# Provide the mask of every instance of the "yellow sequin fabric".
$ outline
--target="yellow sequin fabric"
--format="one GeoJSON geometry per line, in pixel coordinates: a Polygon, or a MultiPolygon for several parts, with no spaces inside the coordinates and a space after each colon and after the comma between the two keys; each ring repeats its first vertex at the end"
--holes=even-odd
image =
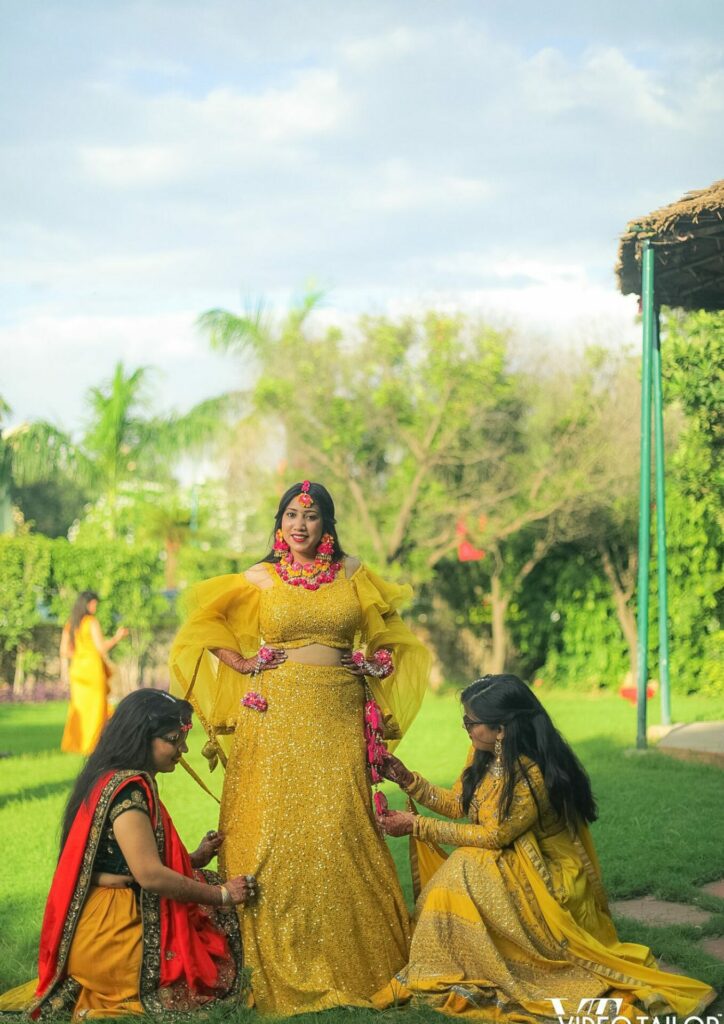
{"type": "Polygon", "coordinates": [[[362,720],[364,693],[360,682],[343,669],[290,663],[261,677],[257,686],[268,702],[267,712],[242,709],[229,758],[222,800],[220,827],[227,835],[222,851],[222,873],[230,875],[254,873],[259,881],[259,898],[241,914],[246,964],[251,967],[255,1003],[262,1012],[286,1015],[344,1005],[369,1005],[369,997],[406,963],[409,939],[408,914],[388,849],[375,828],[363,747],[362,720]]]}
{"type": "Polygon", "coordinates": [[[462,779],[449,791],[432,785],[417,775],[407,790],[417,801],[452,820],[417,818],[413,833],[420,839],[455,845],[453,853],[440,864],[420,895],[408,964],[373,1000],[378,1008],[416,999],[446,1013],[493,1021],[535,1024],[557,1017],[552,1000],[559,1000],[566,1017],[578,1015],[582,1000],[612,1000],[602,1015],[633,1020],[648,1013],[692,1015],[700,1012],[714,997],[714,991],[699,981],[659,971],[649,948],[619,941],[608,911],[595,852],[586,828],[571,833],[558,819],[551,806],[539,767],[526,759],[527,780],[520,772],[509,816],[501,821],[498,816],[500,784],[486,774],[475,794],[469,823],[460,822],[462,779]]]}
{"type": "Polygon", "coordinates": [[[174,640],[170,660],[171,689],[174,694],[189,699],[213,740],[227,754],[238,717],[240,700],[248,688],[248,679],[225,666],[209,653],[212,648],[227,648],[252,658],[263,643],[292,648],[318,642],[336,648],[365,646],[368,656],[384,646],[392,650],[395,670],[387,679],[368,679],[368,684],[385,717],[390,750],[412,723],[426,691],[430,667],[430,654],[404,623],[397,610],[412,594],[411,588],[386,582],[362,565],[348,578],[342,572],[336,581],[313,592],[290,586],[276,579],[269,589],[260,589],[241,574],[216,577],[191,588],[185,598],[187,618],[174,640]]]}
{"type": "Polygon", "coordinates": [[[294,648],[316,643],[339,649],[351,648],[362,627],[362,610],[353,584],[343,577],[331,584],[321,585],[318,591],[310,591],[287,584],[280,579],[271,564],[268,569],[273,587],[262,591],[260,599],[259,626],[266,643],[275,647],[294,648]],[[314,613],[310,617],[310,607],[314,613]]]}
{"type": "Polygon", "coordinates": [[[251,679],[219,664],[208,649],[224,646],[252,657],[262,641],[281,648],[316,642],[339,648],[365,643],[369,654],[380,647],[391,647],[396,671],[386,680],[368,680],[398,736],[412,722],[426,687],[430,658],[396,611],[410,590],[383,581],[363,567],[315,591],[293,588],[275,578],[270,588],[260,589],[241,576],[220,577],[195,587],[188,601],[189,616],[174,642],[171,659],[172,691],[191,700],[226,768],[219,827],[227,834],[220,858],[224,875],[256,874],[260,893],[254,904],[240,912],[246,965],[251,967],[254,1002],[261,1012],[283,1016],[346,1005],[369,1006],[372,995],[406,963],[409,946],[409,918],[390,854],[374,823],[363,733],[364,684],[339,666],[316,666],[291,661],[251,679]],[[264,712],[239,704],[247,691],[260,692],[268,706],[264,712]]]}

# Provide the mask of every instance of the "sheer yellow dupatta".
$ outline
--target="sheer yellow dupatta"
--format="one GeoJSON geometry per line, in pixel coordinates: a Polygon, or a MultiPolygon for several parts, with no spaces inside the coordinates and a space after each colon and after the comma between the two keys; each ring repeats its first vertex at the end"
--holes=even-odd
{"type": "MultiPolygon", "coordinates": [[[[429,843],[410,835],[409,840],[409,854],[413,893],[415,904],[422,891],[440,867],[448,857],[448,853],[443,850],[436,842],[429,843]]],[[[407,797],[407,808],[414,814],[419,814],[412,798],[407,797]]]]}
{"type": "Polygon", "coordinates": [[[210,739],[203,751],[213,769],[218,759],[224,765],[237,719],[239,704],[248,682],[235,671],[222,664],[209,652],[216,647],[237,651],[245,657],[254,657],[260,645],[259,626],[259,602],[261,591],[241,574],[231,574],[207,580],[191,588],[184,597],[183,603],[187,616],[173,642],[170,657],[171,693],[190,702],[210,739]]]}
{"type": "Polygon", "coordinates": [[[364,566],[360,566],[350,577],[362,611],[363,619],[360,641],[366,645],[366,652],[369,657],[381,648],[389,648],[393,654],[394,672],[386,679],[368,679],[368,684],[382,711],[385,722],[385,745],[392,751],[411,724],[418,712],[427,688],[432,658],[428,651],[399,616],[398,608],[412,597],[412,588],[385,581],[364,566]]]}

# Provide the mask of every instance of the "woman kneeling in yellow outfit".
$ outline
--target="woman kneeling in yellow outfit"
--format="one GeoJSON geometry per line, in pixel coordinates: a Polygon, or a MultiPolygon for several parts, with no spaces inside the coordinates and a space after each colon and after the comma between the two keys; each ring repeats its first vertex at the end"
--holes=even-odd
{"type": "Polygon", "coordinates": [[[714,989],[698,981],[660,971],[648,947],[619,941],[610,916],[594,848],[586,825],[598,817],[587,774],[534,694],[514,675],[494,675],[477,680],[463,691],[464,724],[473,745],[465,770],[451,791],[435,787],[389,755],[383,773],[423,805],[451,820],[469,817],[470,825],[391,811],[379,818],[382,828],[391,836],[411,834],[424,842],[455,845],[457,849],[439,866],[420,895],[409,963],[374,1000],[380,1008],[418,996],[443,1012],[500,1021],[525,1022],[590,1013],[633,1020],[652,1014],[698,1015],[715,997],[714,989]]]}

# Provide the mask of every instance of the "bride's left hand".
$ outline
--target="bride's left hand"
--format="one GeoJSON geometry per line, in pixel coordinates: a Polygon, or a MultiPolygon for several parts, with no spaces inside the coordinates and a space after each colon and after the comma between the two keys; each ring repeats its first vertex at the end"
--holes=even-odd
{"type": "Polygon", "coordinates": [[[415,815],[409,812],[389,811],[384,814],[377,816],[377,822],[380,828],[388,835],[395,837],[399,837],[412,834],[415,815]]]}
{"type": "Polygon", "coordinates": [[[364,667],[358,665],[354,662],[352,653],[345,653],[340,660],[340,665],[354,675],[363,678],[365,674],[364,667]]]}

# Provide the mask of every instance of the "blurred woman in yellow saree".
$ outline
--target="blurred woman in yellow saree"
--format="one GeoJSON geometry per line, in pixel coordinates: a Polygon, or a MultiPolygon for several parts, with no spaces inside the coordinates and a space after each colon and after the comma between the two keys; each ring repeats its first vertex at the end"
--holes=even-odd
{"type": "Polygon", "coordinates": [[[418,841],[454,845],[456,850],[438,866],[419,897],[409,962],[374,999],[379,1008],[419,998],[441,1012],[493,1021],[530,1023],[584,1014],[626,1020],[678,1013],[682,1018],[700,1013],[716,996],[712,988],[692,979],[660,971],[648,947],[619,941],[609,913],[596,856],[587,825],[598,816],[587,775],[534,694],[516,676],[500,675],[480,678],[463,692],[464,723],[473,747],[462,776],[450,791],[434,786],[389,756],[382,772],[423,805],[451,820],[469,817],[470,824],[399,812],[380,815],[380,824],[390,836],[411,835],[418,841]]]}
{"type": "Polygon", "coordinates": [[[89,755],[96,745],[109,714],[108,697],[109,691],[108,680],[112,671],[112,665],[108,658],[108,652],[129,633],[125,627],[120,627],[111,639],[105,639],[96,615],[99,599],[96,593],[91,590],[80,593],[62,633],[60,652],[62,679],[68,678],[70,685],[70,704],[61,743],[61,751],[89,755]]]}
{"type": "Polygon", "coordinates": [[[409,917],[389,851],[376,826],[367,758],[372,721],[378,704],[388,738],[399,737],[413,719],[425,692],[429,657],[396,611],[411,589],[387,583],[343,552],[336,534],[333,499],[321,484],[304,481],[287,489],[276,512],[274,550],[243,574],[209,580],[194,588],[188,602],[189,616],[174,642],[170,661],[174,692],[192,702],[208,734],[207,756],[226,765],[219,827],[227,835],[221,856],[222,872],[256,875],[260,898],[241,914],[245,952],[255,1004],[261,1012],[285,1015],[346,1005],[370,1006],[369,997],[408,959],[409,917]],[[365,643],[366,652],[351,653],[356,643],[365,643]]]}

